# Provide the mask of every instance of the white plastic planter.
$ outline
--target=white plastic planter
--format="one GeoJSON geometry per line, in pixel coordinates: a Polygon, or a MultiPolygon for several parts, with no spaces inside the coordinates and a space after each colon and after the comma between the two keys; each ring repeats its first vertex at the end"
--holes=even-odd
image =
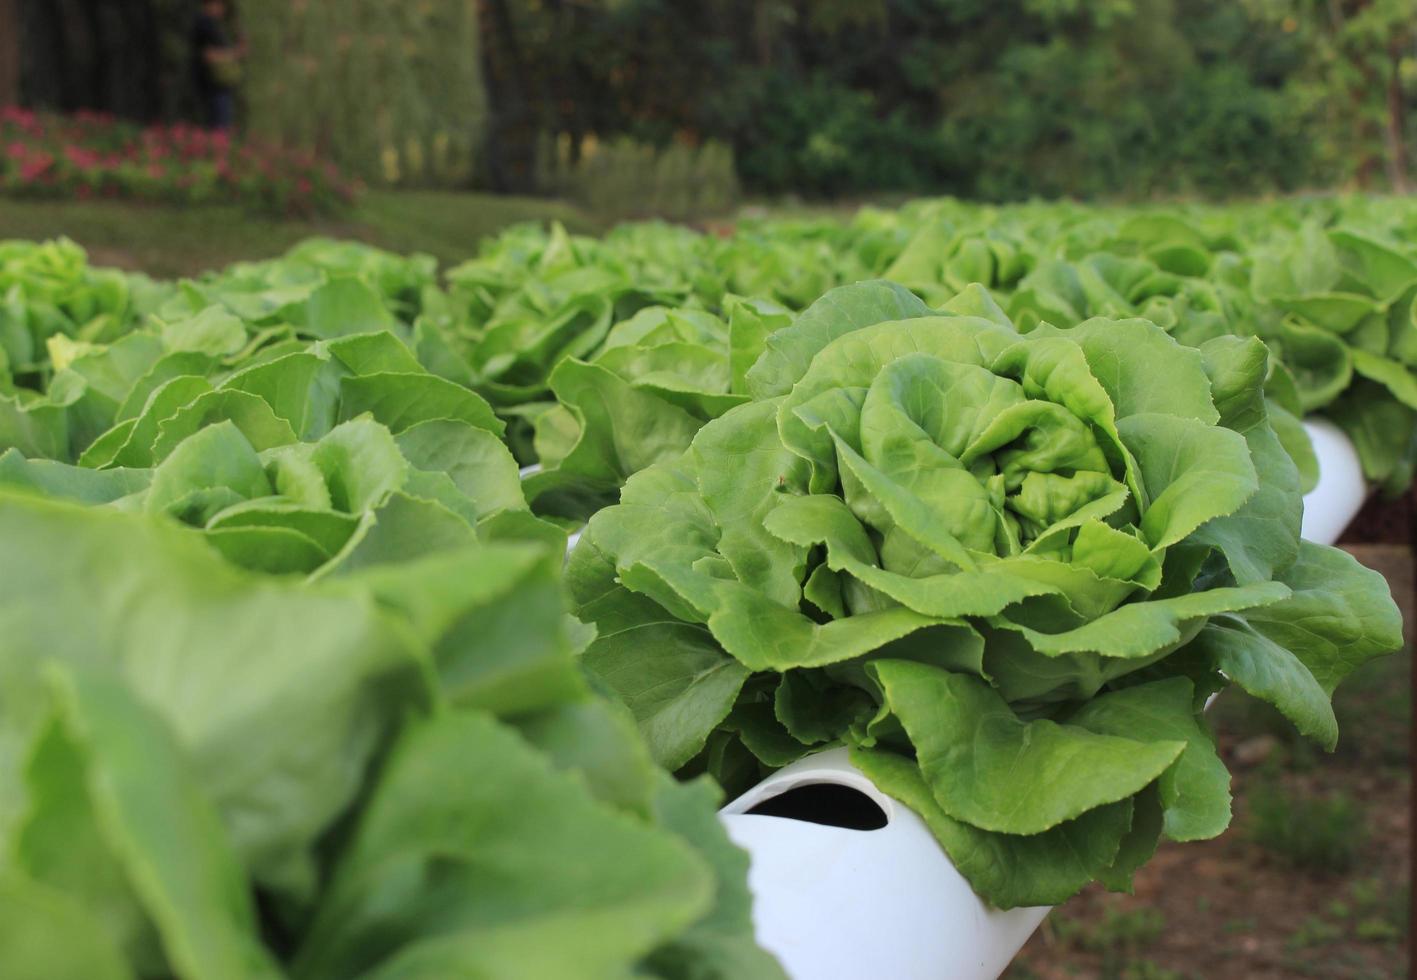
{"type": "MultiPolygon", "coordinates": [[[[542,471],[542,466],[538,463],[534,463],[524,467],[521,467],[519,472],[520,478],[524,480],[529,476],[542,471]]],[[[581,537],[582,531],[577,531],[568,535],[566,550],[567,559],[571,552],[581,537]]]]}
{"type": "Polygon", "coordinates": [[[1370,491],[1364,479],[1360,460],[1354,445],[1339,428],[1325,419],[1311,418],[1302,422],[1312,442],[1319,464],[1319,480],[1317,486],[1304,497],[1302,537],[1321,544],[1334,544],[1362,507],[1370,491]]]}
{"type": "Polygon", "coordinates": [[[846,749],[835,749],[810,756],[782,769],[722,809],[721,818],[731,838],[750,853],[749,884],[754,896],[754,921],[758,941],[777,957],[792,980],[859,980],[870,976],[895,980],[995,980],[1048,913],[1046,906],[1002,911],[987,906],[954,867],[920,816],[881,792],[847,760],[846,749]],[[865,794],[885,815],[885,826],[868,831],[747,812],[798,787],[830,783],[865,794]]]}

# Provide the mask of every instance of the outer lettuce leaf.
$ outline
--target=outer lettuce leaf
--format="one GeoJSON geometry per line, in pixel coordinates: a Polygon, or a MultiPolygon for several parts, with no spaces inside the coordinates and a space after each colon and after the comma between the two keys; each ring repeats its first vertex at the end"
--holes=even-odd
{"type": "Polygon", "coordinates": [[[991,833],[949,817],[940,807],[913,760],[884,750],[853,748],[850,759],[884,791],[911,808],[923,818],[961,873],[998,908],[1009,908],[1039,904],[1055,904],[1065,900],[1113,865],[1130,824],[1130,801],[1109,804],[1033,837],[991,833]]]}
{"type": "MultiPolygon", "coordinates": [[[[0,535],[6,540],[2,621],[7,639],[0,664],[4,677],[4,754],[12,760],[43,723],[44,664],[53,661],[75,670],[101,670],[119,677],[139,702],[160,713],[193,763],[203,788],[221,812],[237,852],[259,881],[300,893],[313,886],[309,849],[322,829],[353,798],[374,748],[408,699],[416,660],[367,595],[342,595],[277,586],[242,574],[182,530],[139,517],[0,494],[0,535]],[[200,651],[200,668],[193,666],[193,651],[200,651]]],[[[22,812],[25,795],[10,777],[0,789],[0,831],[22,812]]]]}
{"type": "Polygon", "coordinates": [[[582,784],[555,769],[510,731],[479,715],[455,712],[407,731],[394,750],[293,967],[295,977],[447,975],[448,971],[490,976],[609,977],[701,917],[712,903],[713,881],[708,867],[671,834],[601,808],[582,784]],[[448,780],[430,777],[456,770],[465,778],[448,780]]]}
{"type": "Polygon", "coordinates": [[[869,673],[881,686],[885,707],[898,719],[916,750],[917,763],[937,803],[949,815],[984,830],[1015,835],[1036,835],[1103,805],[1129,798],[1167,771],[1186,749],[1186,743],[1173,739],[1138,741],[1136,730],[1127,736],[1104,734],[1084,723],[1059,724],[1049,719],[1020,722],[1004,701],[980,680],[915,663],[882,659],[871,664],[869,673]],[[1075,778],[1080,771],[1089,773],[1086,781],[1075,778]]]}
{"type": "Polygon", "coordinates": [[[661,825],[691,841],[715,874],[716,896],[714,908],[673,941],[654,950],[643,967],[653,975],[669,980],[711,978],[726,980],[785,980],[786,975],[777,962],[754,943],[751,913],[752,898],[746,885],[747,855],[732,843],[712,810],[720,801],[720,791],[704,777],[681,785],[660,774],[656,784],[654,807],[661,825]]]}
{"type": "Polygon", "coordinates": [[[135,974],[112,939],[107,935],[101,921],[80,902],[62,891],[32,880],[13,870],[8,870],[0,880],[0,901],[8,913],[0,921],[0,969],[13,976],[79,976],[96,980],[131,980],[135,974]]]}
{"type": "Polygon", "coordinates": [[[199,789],[166,726],[154,712],[139,705],[118,683],[57,669],[50,674],[58,716],[41,737],[28,764],[30,807],[16,837],[19,866],[36,879],[84,896],[89,907],[100,909],[109,923],[132,922],[134,934],[113,936],[132,949],[140,963],[150,956],[140,949],[152,928],[172,969],[186,975],[208,977],[277,977],[281,973],[258,940],[253,906],[246,880],[217,813],[199,789]]]}
{"type": "Polygon", "coordinates": [[[817,352],[837,337],[860,327],[879,322],[927,315],[932,311],[903,287],[882,283],[864,283],[834,290],[825,304],[820,300],[788,327],[780,331],[769,340],[764,354],[746,374],[747,392],[757,399],[784,394],[802,374],[817,352]]]}

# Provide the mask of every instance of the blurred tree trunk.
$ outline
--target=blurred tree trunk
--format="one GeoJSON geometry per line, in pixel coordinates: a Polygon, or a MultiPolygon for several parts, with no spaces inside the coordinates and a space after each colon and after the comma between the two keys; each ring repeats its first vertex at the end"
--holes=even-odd
{"type": "Polygon", "coordinates": [[[1407,179],[1409,168],[1404,130],[1404,104],[1400,71],[1402,58],[1402,45],[1395,39],[1389,46],[1391,68],[1387,86],[1387,122],[1385,134],[1388,150],[1388,161],[1389,177],[1392,189],[1395,193],[1405,193],[1407,189],[1407,179]]]}
{"type": "Polygon", "coordinates": [[[489,105],[486,150],[487,175],[491,189],[503,192],[528,192],[535,189],[537,141],[540,133],[534,114],[534,85],[518,39],[513,16],[506,0],[482,0],[479,7],[483,43],[484,75],[489,105]]]}
{"type": "Polygon", "coordinates": [[[20,29],[19,0],[0,0],[0,105],[18,104],[20,100],[20,29]]]}
{"type": "Polygon", "coordinates": [[[0,0],[0,103],[17,100],[34,107],[68,111],[83,109],[109,112],[129,118],[149,120],[164,116],[163,69],[171,56],[164,43],[172,34],[185,32],[185,23],[175,23],[170,10],[158,10],[153,0],[0,0]]]}

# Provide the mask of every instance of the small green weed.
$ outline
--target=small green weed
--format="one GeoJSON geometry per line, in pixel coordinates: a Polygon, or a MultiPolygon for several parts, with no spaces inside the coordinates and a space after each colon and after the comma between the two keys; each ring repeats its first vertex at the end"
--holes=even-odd
{"type": "Polygon", "coordinates": [[[1267,781],[1260,784],[1253,795],[1248,831],[1250,839],[1296,868],[1319,873],[1333,873],[1351,870],[1367,836],[1361,808],[1344,793],[1316,798],[1286,790],[1276,782],[1267,781]]]}
{"type": "Polygon", "coordinates": [[[1240,918],[1227,921],[1222,927],[1225,933],[1232,935],[1246,933],[1254,931],[1256,927],[1256,920],[1252,918],[1240,918]]]}
{"type": "Polygon", "coordinates": [[[1373,877],[1355,880],[1349,888],[1352,910],[1358,921],[1354,931],[1358,938],[1371,941],[1392,941],[1402,938],[1410,928],[1410,884],[1393,889],[1380,878],[1373,877]]]}
{"type": "Polygon", "coordinates": [[[1128,909],[1109,906],[1098,920],[1091,922],[1074,919],[1060,918],[1055,927],[1055,932],[1061,940],[1087,952],[1102,953],[1136,949],[1154,942],[1165,930],[1165,916],[1159,910],[1145,907],[1128,909]]]}
{"type": "Polygon", "coordinates": [[[1295,950],[1327,944],[1342,938],[1344,931],[1342,927],[1317,916],[1310,916],[1304,920],[1290,936],[1286,943],[1287,948],[1295,950]]]}
{"type": "Polygon", "coordinates": [[[1164,914],[1160,910],[1146,907],[1126,908],[1113,905],[1104,909],[1099,918],[1091,921],[1060,917],[1055,921],[1054,934],[1063,942],[1079,950],[1096,954],[1101,958],[1101,976],[1106,980],[1180,980],[1167,972],[1153,972],[1161,968],[1137,957],[1140,951],[1157,940],[1165,932],[1166,923],[1164,914]]]}
{"type": "Polygon", "coordinates": [[[1355,926],[1354,933],[1357,938],[1366,941],[1397,941],[1401,936],[1401,930],[1394,924],[1386,919],[1378,917],[1372,917],[1361,921],[1355,926]]]}
{"type": "Polygon", "coordinates": [[[1404,649],[1398,653],[1369,662],[1349,676],[1335,694],[1334,707],[1341,733],[1338,753],[1346,758],[1369,760],[1383,765],[1408,768],[1412,711],[1411,690],[1412,650],[1404,649]]]}
{"type": "Polygon", "coordinates": [[[1290,936],[1285,946],[1292,952],[1328,945],[1349,936],[1360,941],[1386,943],[1401,940],[1408,927],[1408,905],[1410,892],[1409,888],[1385,889],[1382,879],[1368,878],[1353,881],[1348,888],[1349,900],[1335,899],[1327,905],[1327,917],[1309,916],[1290,936]]]}
{"type": "Polygon", "coordinates": [[[1163,967],[1148,959],[1130,962],[1122,971],[1120,980],[1186,980],[1184,973],[1163,967]]]}

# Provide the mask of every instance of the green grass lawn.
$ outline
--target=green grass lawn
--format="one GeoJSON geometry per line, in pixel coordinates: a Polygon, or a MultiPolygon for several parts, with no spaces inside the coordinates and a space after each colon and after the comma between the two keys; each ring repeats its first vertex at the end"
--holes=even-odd
{"type": "Polygon", "coordinates": [[[352,237],[402,253],[425,251],[447,264],[473,255],[479,240],[515,222],[561,220],[571,231],[592,232],[603,230],[610,222],[566,203],[545,199],[458,192],[369,190],[354,210],[337,218],[281,221],[228,206],[183,208],[110,201],[27,201],[0,198],[0,238],[44,239],[65,235],[89,249],[93,263],[139,269],[159,278],[190,275],[239,260],[271,257],[312,234],[352,237]]]}

